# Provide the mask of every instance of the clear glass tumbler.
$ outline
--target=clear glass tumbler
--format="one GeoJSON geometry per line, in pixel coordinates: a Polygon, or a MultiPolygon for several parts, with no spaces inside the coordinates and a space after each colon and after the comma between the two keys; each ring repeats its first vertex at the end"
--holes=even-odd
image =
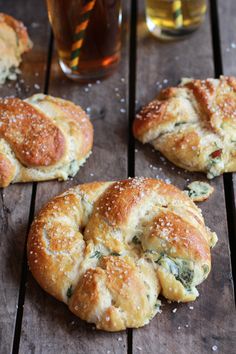
{"type": "Polygon", "coordinates": [[[150,32],[157,37],[163,39],[173,39],[184,36],[192,32],[198,28],[204,19],[207,7],[206,0],[146,0],[146,20],[147,26],[150,32]]]}
{"type": "Polygon", "coordinates": [[[56,43],[61,69],[68,77],[80,81],[85,81],[102,78],[112,73],[117,66],[120,59],[121,37],[121,24],[122,20],[121,9],[121,0],[47,0],[48,15],[53,31],[56,43]]]}

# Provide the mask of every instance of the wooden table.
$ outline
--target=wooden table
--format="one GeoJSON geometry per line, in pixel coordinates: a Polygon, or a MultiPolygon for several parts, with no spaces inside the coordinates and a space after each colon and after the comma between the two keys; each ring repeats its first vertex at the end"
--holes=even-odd
{"type": "MultiPolygon", "coordinates": [[[[128,176],[141,176],[158,177],[169,180],[180,188],[185,187],[188,180],[205,179],[204,175],[187,173],[167,162],[149,146],[144,146],[134,141],[131,132],[132,121],[136,110],[155,96],[160,88],[170,85],[176,85],[181,77],[204,78],[218,76],[223,73],[229,75],[236,75],[236,0],[213,0],[204,23],[200,29],[186,40],[170,43],[161,43],[147,33],[144,21],[144,8],[143,1],[124,1],[124,15],[122,61],[117,72],[111,77],[103,82],[90,85],[79,85],[66,79],[59,69],[43,0],[0,0],[0,11],[8,13],[22,20],[28,28],[34,44],[33,50],[27,54],[21,67],[22,73],[17,82],[8,83],[0,88],[1,96],[12,95],[24,98],[38,92],[43,92],[71,100],[81,105],[90,115],[95,128],[95,141],[92,155],[73,180],[62,182],[53,181],[42,183],[17,184],[1,190],[0,209],[1,224],[0,255],[1,280],[0,285],[0,353],[54,353],[158,353],[173,354],[211,353],[213,345],[218,347],[217,352],[231,354],[236,352],[236,328],[230,253],[231,246],[231,257],[235,259],[235,199],[236,177],[230,174],[216,178],[211,182],[215,189],[215,193],[209,200],[201,205],[206,222],[218,235],[219,241],[213,252],[213,269],[208,279],[199,287],[200,297],[190,308],[189,304],[164,303],[161,314],[157,315],[146,327],[114,334],[95,331],[94,326],[88,325],[74,316],[65,306],[41,290],[28,271],[25,249],[28,230],[34,216],[47,200],[71,186],[79,183],[100,180],[122,179],[128,176]]],[[[235,264],[233,270],[235,275],[235,264]]]]}

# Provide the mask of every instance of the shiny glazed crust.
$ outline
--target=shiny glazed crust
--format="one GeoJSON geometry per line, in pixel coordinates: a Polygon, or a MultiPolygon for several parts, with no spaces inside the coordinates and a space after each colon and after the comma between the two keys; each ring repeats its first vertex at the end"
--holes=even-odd
{"type": "Polygon", "coordinates": [[[10,183],[47,180],[56,178],[65,180],[70,176],[74,176],[91,151],[93,140],[93,129],[89,119],[85,112],[78,106],[68,101],[41,94],[37,94],[23,101],[17,98],[10,98],[0,99],[0,187],[7,187],[10,183]]]}
{"type": "Polygon", "coordinates": [[[158,297],[161,292],[167,299],[185,302],[195,300],[198,295],[196,288],[209,274],[211,267],[210,247],[216,243],[217,237],[205,225],[200,209],[180,190],[159,180],[139,178],[115,182],[97,182],[76,186],[50,201],[41,211],[32,224],[29,235],[27,249],[29,266],[34,276],[43,289],[67,305],[75,315],[91,323],[95,323],[97,328],[109,331],[118,331],[130,327],[140,327],[148,323],[158,311],[160,303],[158,297]]]}
{"type": "Polygon", "coordinates": [[[236,171],[236,79],[233,77],[227,77],[221,76],[220,79],[194,80],[186,79],[176,88],[172,87],[161,91],[160,96],[146,106],[138,113],[134,122],[133,129],[134,134],[137,139],[144,143],[150,143],[171,161],[176,165],[191,171],[201,171],[207,173],[208,178],[212,178],[219,175],[224,172],[231,172],[236,171]]]}

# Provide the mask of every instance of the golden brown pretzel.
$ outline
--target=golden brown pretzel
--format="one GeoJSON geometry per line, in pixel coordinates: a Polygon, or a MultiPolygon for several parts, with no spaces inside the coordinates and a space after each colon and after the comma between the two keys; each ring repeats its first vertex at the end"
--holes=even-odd
{"type": "Polygon", "coordinates": [[[14,69],[18,67],[21,61],[21,55],[25,52],[32,48],[32,43],[28,35],[27,30],[24,26],[23,23],[4,13],[0,13],[0,84],[4,83],[6,78],[12,78],[12,75],[14,75],[14,69]]]}
{"type": "Polygon", "coordinates": [[[211,267],[210,247],[216,243],[217,237],[205,225],[200,209],[180,190],[159,180],[139,178],[115,182],[97,182],[76,186],[50,201],[41,211],[32,224],[27,247],[29,266],[34,276],[44,290],[65,303],[74,314],[91,323],[95,323],[97,328],[109,331],[118,331],[130,327],[139,327],[147,324],[158,311],[160,302],[158,298],[160,292],[168,299],[185,302],[195,300],[198,295],[196,285],[200,284],[209,274],[211,267]]]}
{"type": "Polygon", "coordinates": [[[0,99],[0,187],[6,187],[11,183],[33,181],[39,181],[57,178],[62,179],[66,179],[70,176],[74,176],[91,151],[93,139],[93,129],[89,119],[85,112],[79,107],[68,101],[41,94],[37,94],[23,101],[17,98],[10,98],[0,99]]]}
{"type": "Polygon", "coordinates": [[[157,99],[153,101],[146,106],[138,113],[134,122],[133,129],[135,137],[144,143],[150,143],[171,161],[176,165],[191,171],[202,171],[206,173],[209,179],[219,175],[224,172],[229,172],[236,171],[236,79],[232,77],[227,77],[221,76],[220,79],[194,80],[185,79],[181,85],[175,88],[173,87],[163,90],[157,99]]]}

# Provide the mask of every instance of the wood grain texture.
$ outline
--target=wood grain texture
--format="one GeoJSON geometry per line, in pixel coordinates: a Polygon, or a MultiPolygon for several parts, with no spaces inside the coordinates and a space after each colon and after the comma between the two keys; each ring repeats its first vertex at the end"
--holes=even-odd
{"type": "MultiPolygon", "coordinates": [[[[89,112],[95,130],[93,153],[85,164],[74,178],[66,182],[52,181],[38,184],[36,199],[36,212],[52,197],[74,185],[91,181],[121,179],[127,177],[127,156],[128,122],[127,108],[128,96],[128,64],[129,56],[128,49],[129,29],[127,15],[127,5],[124,1],[126,16],[124,21],[122,62],[114,75],[100,83],[92,83],[92,85],[80,85],[65,78],[60,69],[57,62],[57,57],[54,52],[50,78],[49,94],[71,100],[75,103],[80,105],[89,112]]],[[[29,273],[24,310],[20,348],[20,353],[82,353],[123,353],[127,351],[127,339],[126,332],[112,334],[100,331],[94,331],[94,326],[86,324],[71,313],[65,305],[54,299],[43,291],[29,273]]]]}
{"type": "MultiPolygon", "coordinates": [[[[236,65],[235,61],[236,51],[236,43],[235,32],[233,29],[236,25],[236,3],[234,0],[230,0],[226,2],[222,0],[218,0],[218,8],[219,24],[221,43],[221,53],[222,57],[223,73],[226,75],[231,75],[236,76],[236,65]]],[[[235,204],[236,206],[236,173],[233,174],[234,192],[234,196],[235,204]]]]}
{"type": "MultiPolygon", "coordinates": [[[[5,189],[0,189],[0,228],[1,232],[0,251],[0,267],[1,271],[0,294],[0,353],[10,353],[12,349],[19,292],[23,256],[26,232],[27,228],[32,190],[32,184],[19,184],[12,185],[5,189]]],[[[6,1],[0,0],[0,11],[4,12],[11,15],[24,22],[28,29],[30,36],[34,43],[34,49],[30,52],[24,55],[24,60],[20,67],[22,72],[17,81],[8,81],[0,87],[0,91],[1,97],[14,95],[23,98],[37,92],[38,85],[43,88],[47,58],[47,47],[48,35],[46,18],[43,12],[39,11],[42,4],[35,0],[34,1],[12,0],[6,1]],[[32,11],[32,4],[34,4],[34,11],[32,11]]]]}
{"type": "MultiPolygon", "coordinates": [[[[208,279],[198,287],[200,296],[196,302],[189,304],[168,303],[163,301],[162,313],[156,316],[150,324],[142,329],[133,331],[133,353],[183,353],[209,353],[214,345],[218,346],[218,351],[224,353],[233,353],[235,345],[235,331],[234,308],[232,284],[232,277],[230,271],[230,263],[223,183],[224,178],[220,177],[211,182],[215,189],[213,196],[206,202],[201,204],[206,224],[218,233],[219,241],[212,253],[213,263],[213,269],[208,279]],[[171,311],[176,308],[176,313],[171,311]]],[[[201,78],[210,77],[214,75],[209,16],[198,31],[183,41],[164,43],[158,41],[148,33],[144,25],[144,18],[141,14],[139,19],[137,71],[137,108],[153,99],[159,90],[164,87],[177,84],[181,77],[188,77],[201,78]]],[[[185,187],[191,180],[207,180],[203,174],[191,174],[176,167],[167,161],[149,146],[143,146],[137,142],[135,153],[136,175],[159,177],[181,188],[185,187]]]]}

